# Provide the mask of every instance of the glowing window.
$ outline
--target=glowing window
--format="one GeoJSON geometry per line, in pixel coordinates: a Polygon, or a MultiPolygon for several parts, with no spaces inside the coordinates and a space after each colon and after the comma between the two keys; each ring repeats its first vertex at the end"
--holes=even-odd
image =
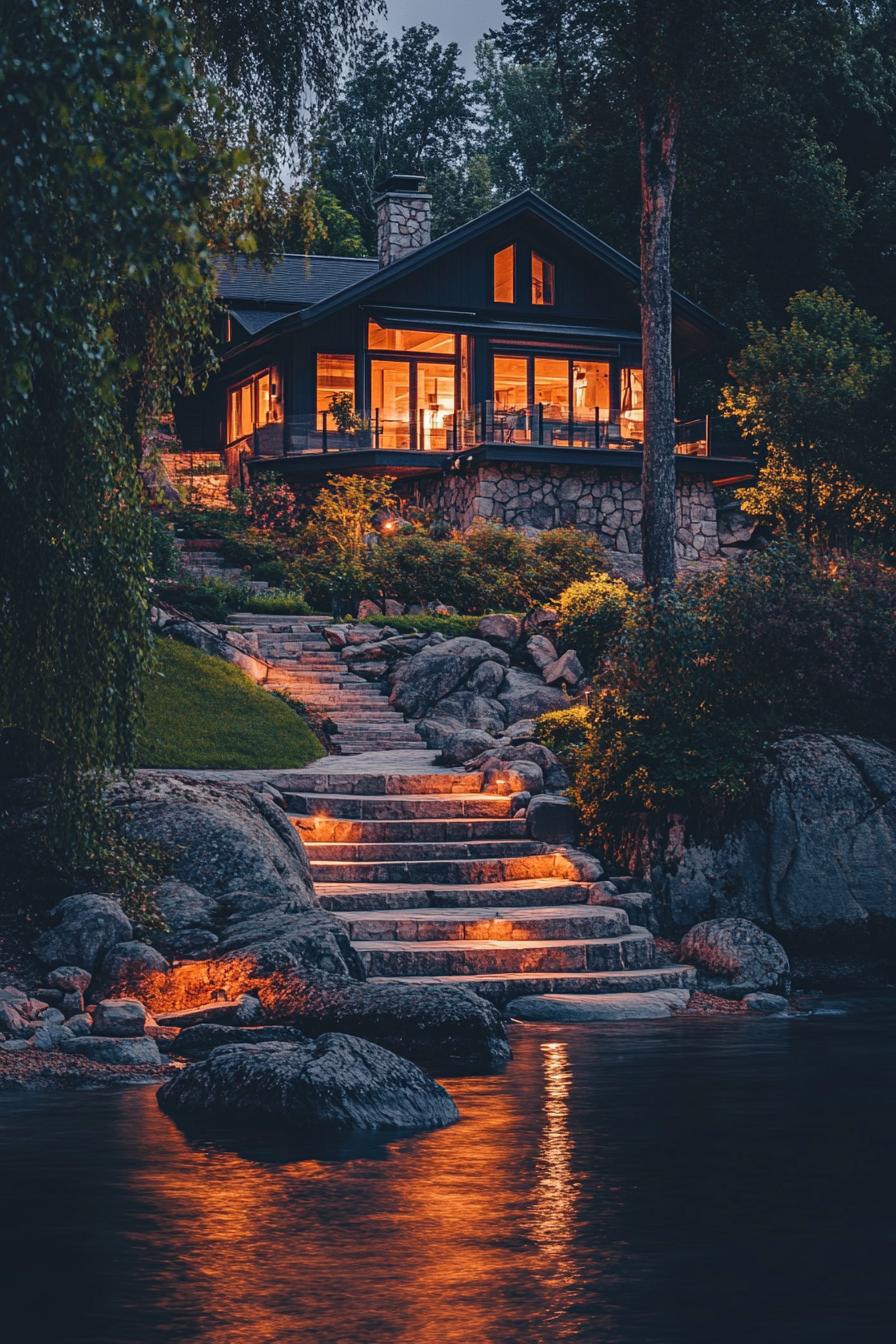
{"type": "Polygon", "coordinates": [[[372,319],[368,325],[368,348],[372,350],[436,353],[455,356],[455,335],[450,332],[442,332],[396,328],[384,328],[372,319]]]}
{"type": "Polygon", "coordinates": [[[533,305],[542,306],[549,306],[554,304],[554,264],[533,251],[531,259],[531,300],[533,305]]]}
{"type": "Polygon", "coordinates": [[[515,265],[515,245],[510,245],[493,255],[493,300],[497,303],[515,303],[515,285],[514,281],[515,265]]]}
{"type": "Polygon", "coordinates": [[[573,385],[573,416],[575,420],[592,421],[597,410],[599,420],[608,420],[610,412],[609,364],[602,362],[575,360],[572,365],[573,385]]]}
{"type": "Polygon", "coordinates": [[[232,443],[251,434],[255,429],[271,423],[281,422],[283,418],[282,393],[278,368],[272,367],[261,371],[239,385],[228,389],[227,402],[227,442],[232,443]]]}
{"type": "Polygon", "coordinates": [[[322,412],[330,411],[333,396],[349,395],[354,403],[355,394],[355,361],[353,355],[331,354],[318,354],[316,372],[316,408],[318,420],[318,429],[322,427],[322,412]]]}
{"type": "Polygon", "coordinates": [[[505,411],[523,408],[528,404],[528,360],[524,357],[496,356],[494,358],[493,380],[494,384],[494,404],[496,410],[505,411]]]}
{"type": "Polygon", "coordinates": [[[620,380],[620,430],[623,438],[643,441],[644,414],[643,372],[641,368],[630,367],[621,369],[620,380]]]}
{"type": "Polygon", "coordinates": [[[567,420],[569,415],[569,361],[565,359],[547,358],[536,357],[534,361],[534,402],[541,406],[545,420],[567,420]]]}

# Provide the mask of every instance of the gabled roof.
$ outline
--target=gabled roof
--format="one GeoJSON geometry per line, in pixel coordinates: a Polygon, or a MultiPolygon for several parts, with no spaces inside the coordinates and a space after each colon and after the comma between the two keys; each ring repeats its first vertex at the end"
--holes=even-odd
{"type": "Polygon", "coordinates": [[[291,312],[317,304],[378,271],[377,259],[287,254],[267,268],[258,260],[242,256],[220,258],[217,263],[219,297],[227,304],[241,304],[256,305],[270,303],[284,306],[291,312]]]}
{"type": "MultiPolygon", "coordinates": [[[[466,243],[522,215],[529,214],[561,232],[605,265],[628,280],[637,288],[640,283],[640,267],[531,190],[525,190],[507,201],[385,267],[370,258],[359,263],[367,268],[352,282],[321,297],[299,311],[285,314],[265,329],[265,335],[283,333],[296,326],[310,326],[342,308],[375,297],[378,290],[391,285],[466,243]]],[[[726,331],[725,326],[700,306],[673,290],[673,316],[703,334],[717,337],[726,331]]],[[[350,260],[334,258],[310,258],[312,262],[350,260]]],[[[284,259],[301,266],[305,258],[293,257],[284,259]]]]}

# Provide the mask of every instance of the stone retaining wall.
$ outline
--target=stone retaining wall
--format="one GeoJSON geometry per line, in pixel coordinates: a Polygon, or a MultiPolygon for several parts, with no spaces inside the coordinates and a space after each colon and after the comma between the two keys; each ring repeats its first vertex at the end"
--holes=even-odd
{"type": "MultiPolygon", "coordinates": [[[[464,531],[480,520],[541,531],[569,524],[596,533],[603,545],[614,551],[630,554],[641,552],[640,524],[641,520],[640,480],[638,472],[593,467],[535,464],[481,466],[466,473],[456,472],[397,483],[397,492],[410,503],[430,509],[454,527],[464,531]]],[[[677,483],[676,517],[676,545],[679,558],[690,560],[708,559],[720,554],[715,501],[712,483],[697,477],[680,477],[677,483]]]]}

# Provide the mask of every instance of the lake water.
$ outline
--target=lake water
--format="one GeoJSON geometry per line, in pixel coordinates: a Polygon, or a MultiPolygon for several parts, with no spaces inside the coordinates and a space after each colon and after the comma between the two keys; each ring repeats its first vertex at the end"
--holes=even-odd
{"type": "Polygon", "coordinates": [[[432,1134],[333,1152],[303,1153],[269,1140],[187,1137],[157,1109],[152,1088],[65,1095],[0,1097],[0,1265],[2,1338],[24,1344],[184,1344],[335,1344],[385,1340],[411,1344],[553,1344],[558,1340],[602,1344],[842,1344],[895,1338],[896,1272],[892,1171],[896,1136],[896,1004],[877,1003],[857,1012],[798,1020],[684,1019],[638,1024],[513,1029],[515,1060],[500,1078],[449,1081],[463,1123],[432,1134]]]}

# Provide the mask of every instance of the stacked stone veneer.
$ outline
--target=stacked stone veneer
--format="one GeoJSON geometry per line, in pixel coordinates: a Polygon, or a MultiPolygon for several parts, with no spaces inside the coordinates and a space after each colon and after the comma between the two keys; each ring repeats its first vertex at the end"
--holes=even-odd
{"type": "MultiPolygon", "coordinates": [[[[640,480],[639,473],[590,467],[507,464],[482,466],[473,470],[399,483],[398,490],[410,503],[432,510],[454,527],[464,531],[481,520],[540,531],[569,524],[595,533],[606,548],[624,553],[641,553],[641,523],[640,480]]],[[[679,477],[676,489],[676,541],[679,558],[691,560],[707,559],[720,554],[713,484],[699,477],[679,477]]]]}
{"type": "Polygon", "coordinates": [[[394,263],[409,252],[426,245],[431,241],[431,197],[424,193],[409,193],[389,192],[376,201],[377,224],[378,258],[381,267],[394,263]]]}

